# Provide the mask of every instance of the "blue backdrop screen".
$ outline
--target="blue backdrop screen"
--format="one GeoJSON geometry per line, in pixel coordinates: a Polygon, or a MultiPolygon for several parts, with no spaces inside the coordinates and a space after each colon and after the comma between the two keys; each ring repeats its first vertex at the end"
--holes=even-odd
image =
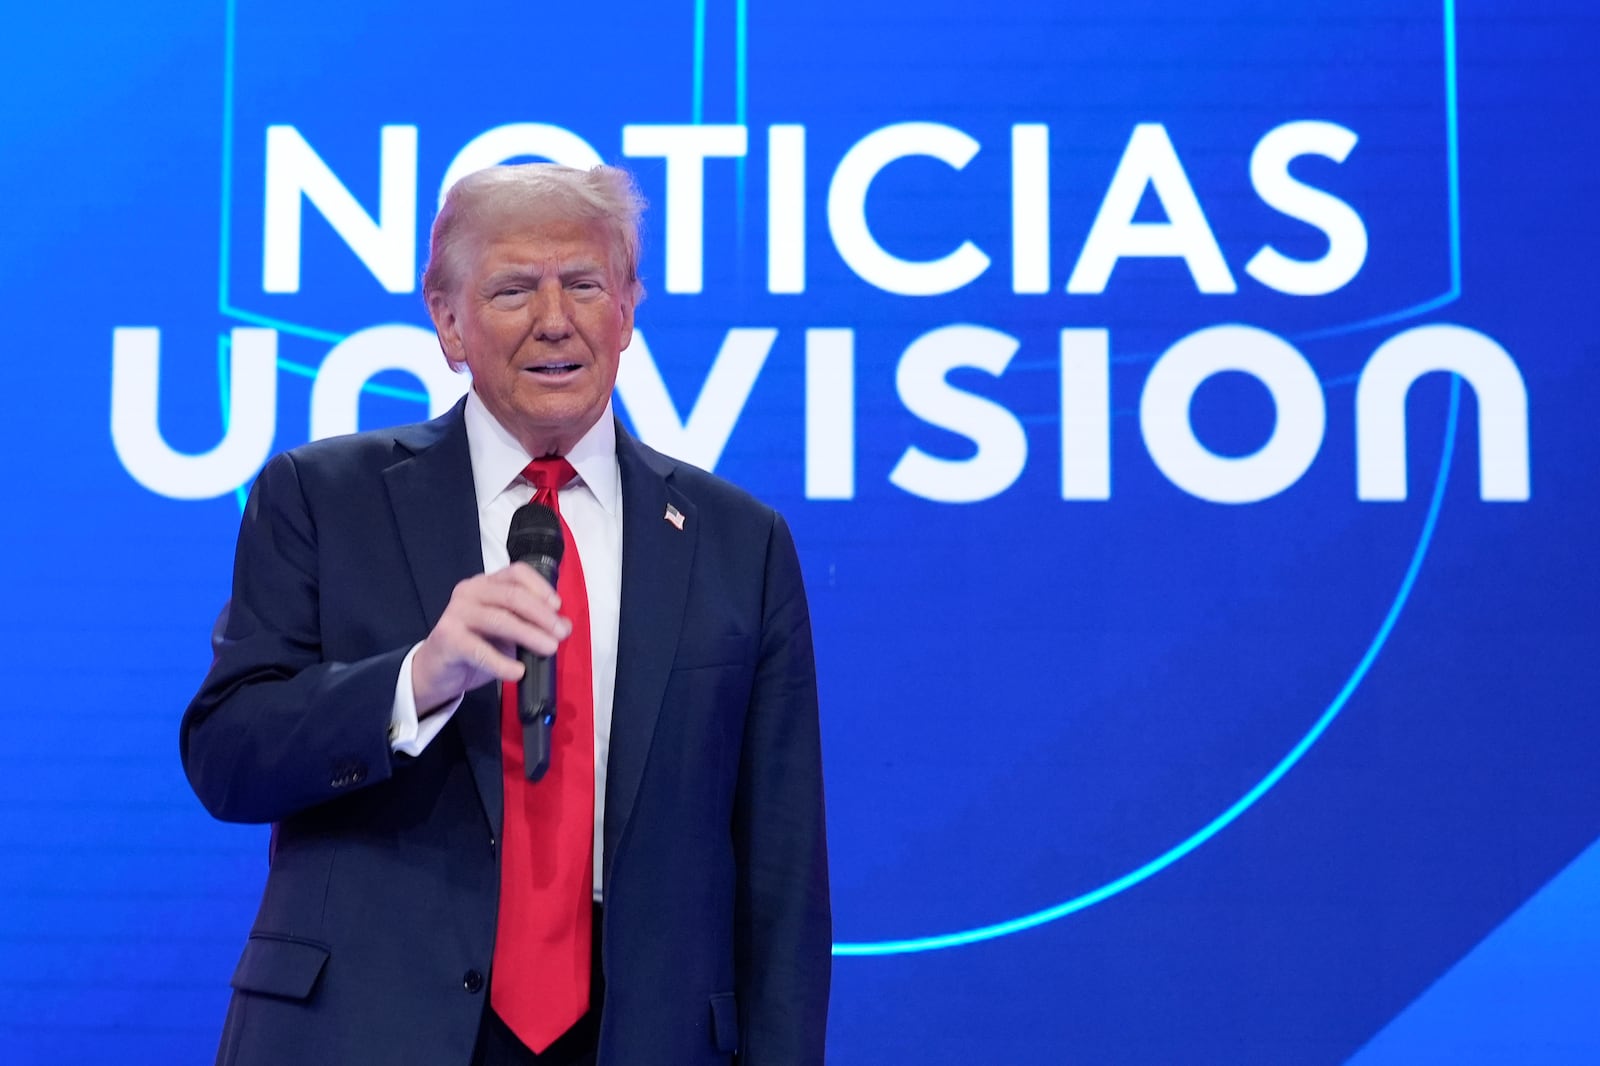
{"type": "Polygon", "coordinates": [[[266,869],[265,829],[213,824],[188,792],[175,752],[178,716],[205,670],[244,494],[268,455],[312,438],[428,417],[468,388],[440,357],[416,286],[441,189],[476,166],[529,157],[628,165],[650,202],[642,274],[649,293],[618,382],[617,411],[646,442],[749,487],[791,519],[809,580],[821,682],[837,938],[829,1056],[838,1063],[1382,1063],[1600,1061],[1600,822],[1594,399],[1596,395],[1595,15],[1577,0],[1524,4],[1430,0],[1005,5],[699,2],[618,9],[222,0],[28,11],[4,43],[9,411],[4,469],[8,768],[0,778],[0,1039],[7,1062],[205,1062],[266,869]]]}

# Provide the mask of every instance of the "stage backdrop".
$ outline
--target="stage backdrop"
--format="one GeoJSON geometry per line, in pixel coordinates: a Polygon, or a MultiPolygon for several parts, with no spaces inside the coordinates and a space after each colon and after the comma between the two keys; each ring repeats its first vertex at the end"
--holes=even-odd
{"type": "Polygon", "coordinates": [[[16,9],[4,34],[5,541],[5,769],[0,775],[0,1055],[6,1063],[198,1063],[209,1059],[266,867],[266,829],[213,824],[189,793],[176,757],[178,716],[206,668],[244,494],[267,455],[316,437],[427,417],[468,387],[440,359],[416,284],[439,194],[458,173],[511,158],[629,165],[650,201],[638,332],[622,363],[617,409],[646,442],[746,485],[790,517],[807,571],[821,673],[836,931],[830,1060],[850,1064],[1387,1064],[1600,1062],[1600,721],[1596,721],[1597,343],[1596,17],[1586,0],[1349,0],[994,4],[705,0],[636,5],[171,0],[16,9]]]}

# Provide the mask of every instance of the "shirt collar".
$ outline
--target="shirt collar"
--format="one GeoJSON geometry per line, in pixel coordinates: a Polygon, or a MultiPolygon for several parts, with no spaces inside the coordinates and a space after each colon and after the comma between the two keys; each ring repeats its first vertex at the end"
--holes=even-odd
{"type": "MultiPolygon", "coordinates": [[[[469,389],[465,410],[465,419],[476,498],[480,513],[492,501],[516,482],[531,458],[522,446],[490,413],[474,389],[469,389]]],[[[620,482],[616,454],[615,426],[609,398],[602,415],[565,456],[581,480],[608,514],[615,516],[620,502],[620,482]]]]}

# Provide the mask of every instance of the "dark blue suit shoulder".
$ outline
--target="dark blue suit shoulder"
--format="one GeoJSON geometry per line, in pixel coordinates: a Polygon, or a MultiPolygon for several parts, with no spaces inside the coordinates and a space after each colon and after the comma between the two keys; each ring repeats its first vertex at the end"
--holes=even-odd
{"type": "Polygon", "coordinates": [[[773,508],[739,486],[719,476],[664,454],[636,440],[630,440],[630,444],[637,449],[646,463],[667,479],[670,485],[698,506],[703,506],[729,516],[742,523],[760,522],[771,523],[778,515],[773,508]]]}

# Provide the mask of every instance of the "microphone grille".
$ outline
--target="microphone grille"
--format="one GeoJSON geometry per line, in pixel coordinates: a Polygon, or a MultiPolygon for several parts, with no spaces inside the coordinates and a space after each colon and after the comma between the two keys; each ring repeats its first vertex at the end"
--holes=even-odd
{"type": "Polygon", "coordinates": [[[529,502],[518,509],[513,515],[507,539],[508,556],[513,562],[533,556],[543,556],[559,562],[563,553],[564,543],[559,516],[549,507],[539,502],[529,502]]]}

